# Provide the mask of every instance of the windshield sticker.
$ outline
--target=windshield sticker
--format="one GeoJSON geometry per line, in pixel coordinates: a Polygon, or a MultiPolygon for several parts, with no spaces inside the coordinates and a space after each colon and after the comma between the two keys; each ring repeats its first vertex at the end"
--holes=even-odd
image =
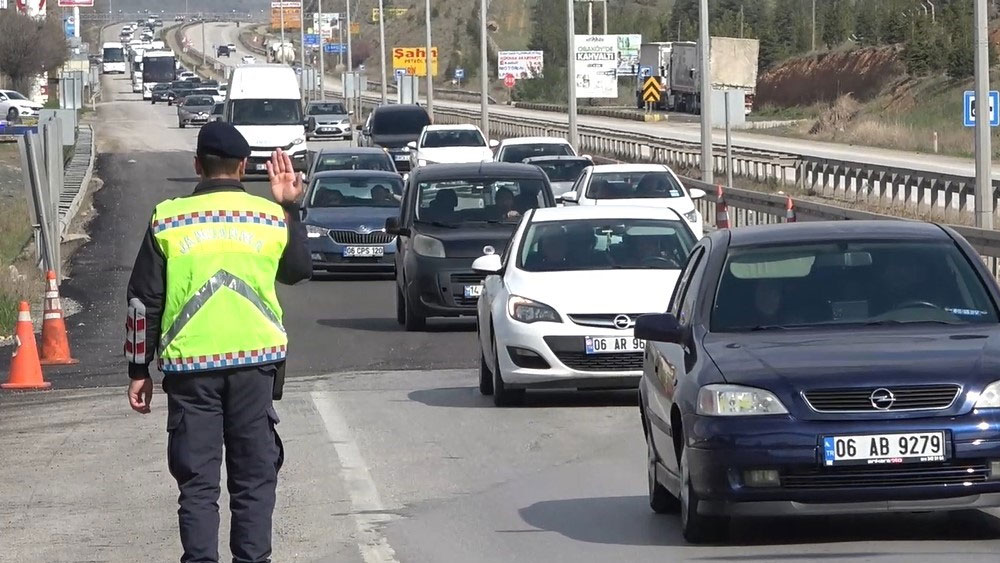
{"type": "Polygon", "coordinates": [[[950,308],[946,307],[944,310],[953,314],[961,316],[987,316],[989,313],[986,311],[970,309],[950,308]]]}

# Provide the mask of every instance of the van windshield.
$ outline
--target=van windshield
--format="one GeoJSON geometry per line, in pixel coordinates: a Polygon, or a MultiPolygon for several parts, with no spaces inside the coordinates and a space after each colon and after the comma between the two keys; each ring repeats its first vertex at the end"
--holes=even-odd
{"type": "Polygon", "coordinates": [[[236,125],[252,126],[257,125],[302,125],[303,119],[300,101],[296,99],[238,99],[232,101],[232,115],[231,124],[236,125]]]}
{"type": "Polygon", "coordinates": [[[124,52],[122,48],[104,48],[103,53],[103,62],[124,62],[124,52]]]}
{"type": "Polygon", "coordinates": [[[412,111],[396,111],[382,112],[376,111],[372,119],[372,133],[379,135],[411,135],[416,138],[422,131],[425,126],[430,125],[430,120],[426,112],[420,108],[412,111]]]}

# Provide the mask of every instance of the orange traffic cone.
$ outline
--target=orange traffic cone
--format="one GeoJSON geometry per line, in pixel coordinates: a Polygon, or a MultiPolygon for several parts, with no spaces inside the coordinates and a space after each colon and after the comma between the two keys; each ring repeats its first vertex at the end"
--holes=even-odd
{"type": "Polygon", "coordinates": [[[797,221],[792,198],[790,196],[786,196],[786,205],[785,222],[788,223],[796,222],[797,221]]]}
{"type": "Polygon", "coordinates": [[[716,218],[716,228],[721,229],[726,229],[730,228],[730,224],[727,204],[724,197],[722,184],[718,182],[717,187],[716,218]]]}
{"type": "Polygon", "coordinates": [[[7,383],[0,384],[0,388],[14,390],[47,389],[52,385],[43,380],[36,344],[33,325],[30,315],[30,309],[27,302],[23,301],[20,304],[15,336],[16,346],[10,368],[10,375],[7,383]]]}
{"type": "Polygon", "coordinates": [[[45,304],[43,318],[40,361],[42,365],[66,365],[79,363],[71,355],[55,273],[50,270],[47,274],[47,289],[45,295],[45,304]]]}

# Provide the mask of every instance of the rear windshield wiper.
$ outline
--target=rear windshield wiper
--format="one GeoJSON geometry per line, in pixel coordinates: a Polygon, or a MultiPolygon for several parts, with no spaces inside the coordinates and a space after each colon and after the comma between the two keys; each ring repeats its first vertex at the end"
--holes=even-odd
{"type": "Polygon", "coordinates": [[[790,327],[779,325],[758,325],[756,326],[748,328],[744,330],[753,331],[757,331],[780,330],[786,330],[790,327]]]}
{"type": "Polygon", "coordinates": [[[966,323],[952,321],[936,320],[927,319],[925,320],[911,320],[907,321],[899,320],[878,320],[866,322],[863,324],[867,326],[898,325],[919,324],[932,324],[955,325],[962,325],[966,323]]]}

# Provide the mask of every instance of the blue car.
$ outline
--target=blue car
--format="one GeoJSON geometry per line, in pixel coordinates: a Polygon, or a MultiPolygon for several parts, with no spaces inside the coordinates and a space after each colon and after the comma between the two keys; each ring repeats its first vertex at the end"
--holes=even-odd
{"type": "Polygon", "coordinates": [[[387,217],[398,216],[403,188],[401,176],[394,172],[363,170],[324,171],[313,175],[302,206],[302,218],[307,230],[314,271],[339,272],[380,272],[390,274],[394,272],[394,257],[396,250],[396,237],[385,232],[384,225],[387,217]]]}
{"type": "Polygon", "coordinates": [[[1000,288],[974,249],[954,229],[926,223],[897,221],[847,221],[795,223],[714,231],[694,246],[666,313],[639,317],[634,336],[646,340],[640,395],[641,418],[647,444],[649,501],[655,512],[679,511],[684,538],[693,543],[724,539],[732,517],[817,515],[977,509],[1000,506],[1000,288]]]}

